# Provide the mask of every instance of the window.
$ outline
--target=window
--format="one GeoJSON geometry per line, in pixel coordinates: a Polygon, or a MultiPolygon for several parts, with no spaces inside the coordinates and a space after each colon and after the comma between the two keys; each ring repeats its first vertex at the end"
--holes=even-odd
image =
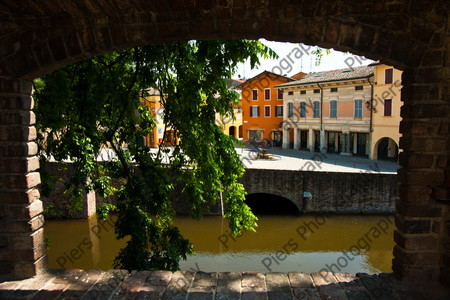
{"type": "Polygon", "coordinates": [[[336,100],[332,100],[331,102],[330,100],[330,118],[337,118],[337,102],[336,100]]]}
{"type": "Polygon", "coordinates": [[[362,118],[362,100],[354,100],[354,118],[362,118]]]}
{"type": "Polygon", "coordinates": [[[259,115],[259,106],[253,106],[251,107],[250,116],[253,117],[258,117],[259,115]]]}
{"type": "Polygon", "coordinates": [[[278,90],[278,100],[283,100],[283,91],[279,89],[278,90]]]}
{"type": "Polygon", "coordinates": [[[392,116],[392,99],[384,99],[384,116],[392,116]]]}
{"type": "Polygon", "coordinates": [[[318,101],[314,101],[313,104],[313,109],[314,113],[313,117],[315,118],[319,118],[320,116],[320,102],[318,101]]]}
{"type": "Polygon", "coordinates": [[[258,90],[254,89],[252,91],[252,100],[254,101],[258,100],[258,90]]]}
{"type": "Polygon", "coordinates": [[[306,102],[301,102],[300,105],[300,117],[305,118],[306,116],[306,102]]]}
{"type": "Polygon", "coordinates": [[[291,102],[289,103],[288,104],[288,117],[293,117],[294,115],[294,106],[292,102],[291,102]]]}
{"type": "Polygon", "coordinates": [[[295,92],[292,91],[288,92],[288,95],[293,95],[294,93],[295,92]]]}
{"type": "Polygon", "coordinates": [[[266,100],[270,100],[270,88],[268,88],[264,90],[264,99],[266,100]]]}
{"type": "Polygon", "coordinates": [[[265,105],[264,108],[264,116],[266,117],[270,117],[271,113],[270,115],[270,105],[265,105]]]}
{"type": "Polygon", "coordinates": [[[363,90],[363,86],[355,86],[355,90],[358,91],[363,90]]]}
{"type": "Polygon", "coordinates": [[[338,92],[338,88],[330,88],[330,92],[338,92]]]}
{"type": "Polygon", "coordinates": [[[314,92],[315,94],[320,93],[320,89],[314,89],[314,92]]]}
{"type": "Polygon", "coordinates": [[[302,95],[305,95],[306,94],[306,90],[304,90],[300,91],[301,96],[302,95]]]}
{"type": "Polygon", "coordinates": [[[277,117],[283,117],[283,105],[277,105],[275,108],[276,111],[275,112],[277,117]]]}
{"type": "Polygon", "coordinates": [[[393,69],[391,68],[389,69],[385,69],[385,84],[391,84],[393,81],[393,69]]]}

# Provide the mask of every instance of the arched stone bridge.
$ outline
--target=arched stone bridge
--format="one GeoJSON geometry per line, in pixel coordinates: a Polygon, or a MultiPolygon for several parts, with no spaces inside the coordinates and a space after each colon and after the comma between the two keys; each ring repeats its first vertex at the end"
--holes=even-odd
{"type": "Polygon", "coordinates": [[[334,172],[317,172],[259,169],[246,169],[242,182],[248,194],[264,193],[283,197],[288,199],[296,205],[299,212],[325,212],[348,213],[395,213],[395,204],[398,199],[397,174],[340,173],[334,172]],[[304,197],[304,192],[310,193],[312,198],[304,197]]]}

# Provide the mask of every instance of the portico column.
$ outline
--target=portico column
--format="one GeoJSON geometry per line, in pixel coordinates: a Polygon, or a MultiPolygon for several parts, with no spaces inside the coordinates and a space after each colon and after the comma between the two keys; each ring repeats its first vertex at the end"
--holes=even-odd
{"type": "Polygon", "coordinates": [[[299,149],[300,143],[300,139],[299,130],[298,128],[294,128],[294,144],[293,148],[297,150],[299,149]]]}
{"type": "Polygon", "coordinates": [[[320,149],[321,153],[326,153],[327,151],[326,137],[326,133],[325,130],[321,130],[320,133],[320,149]]]}
{"type": "Polygon", "coordinates": [[[339,143],[340,137],[339,133],[334,133],[335,135],[335,141],[334,139],[335,145],[335,152],[338,153],[339,151],[339,143]]]}
{"type": "Polygon", "coordinates": [[[311,127],[309,130],[308,143],[308,147],[310,151],[310,152],[314,152],[315,139],[314,138],[314,131],[311,127]]]}
{"type": "Polygon", "coordinates": [[[32,86],[31,81],[21,80],[8,80],[2,79],[0,83],[0,271],[1,278],[25,278],[34,276],[46,267],[46,245],[44,241],[42,203],[39,199],[39,192],[37,187],[40,183],[40,176],[38,172],[39,162],[37,155],[35,120],[35,116],[33,112],[32,86]]]}
{"type": "Polygon", "coordinates": [[[283,127],[283,135],[282,140],[283,140],[282,144],[282,148],[284,149],[288,149],[289,147],[289,138],[290,140],[289,128],[287,128],[283,127]]]}
{"type": "Polygon", "coordinates": [[[348,155],[352,156],[350,155],[352,155],[352,150],[353,140],[352,142],[350,133],[347,133],[347,151],[348,155]]]}
{"type": "Polygon", "coordinates": [[[344,139],[343,152],[342,150],[341,155],[346,156],[352,156],[352,153],[350,152],[351,144],[350,138],[350,134],[347,132],[348,133],[344,133],[344,136],[343,141],[344,139]]]}

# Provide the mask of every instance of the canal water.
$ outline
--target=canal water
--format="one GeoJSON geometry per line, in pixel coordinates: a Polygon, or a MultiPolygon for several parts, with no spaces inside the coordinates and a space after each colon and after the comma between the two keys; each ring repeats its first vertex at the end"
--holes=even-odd
{"type": "MultiPolygon", "coordinates": [[[[193,220],[187,217],[177,217],[175,222],[185,237],[189,238],[195,247],[195,254],[181,263],[181,270],[198,270],[207,272],[236,271],[282,272],[296,271],[311,272],[323,270],[352,273],[363,272],[370,273],[391,272],[392,251],[394,246],[393,236],[394,222],[392,216],[323,216],[319,215],[285,216],[264,216],[259,216],[257,232],[246,232],[235,238],[230,235],[227,224],[220,216],[208,216],[201,220],[193,220]]],[[[48,255],[50,268],[79,269],[111,269],[113,260],[125,242],[116,240],[113,227],[114,217],[105,221],[99,221],[94,217],[87,220],[46,220],[45,231],[49,244],[48,255]]]]}

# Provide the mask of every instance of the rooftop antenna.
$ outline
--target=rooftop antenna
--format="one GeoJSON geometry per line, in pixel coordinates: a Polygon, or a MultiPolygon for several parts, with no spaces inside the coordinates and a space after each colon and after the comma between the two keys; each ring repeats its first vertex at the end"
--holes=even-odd
{"type": "Polygon", "coordinates": [[[310,69],[309,73],[312,73],[312,55],[310,55],[310,69]]]}
{"type": "Polygon", "coordinates": [[[300,68],[300,72],[303,72],[303,56],[302,54],[300,61],[301,67],[300,68]]]}

